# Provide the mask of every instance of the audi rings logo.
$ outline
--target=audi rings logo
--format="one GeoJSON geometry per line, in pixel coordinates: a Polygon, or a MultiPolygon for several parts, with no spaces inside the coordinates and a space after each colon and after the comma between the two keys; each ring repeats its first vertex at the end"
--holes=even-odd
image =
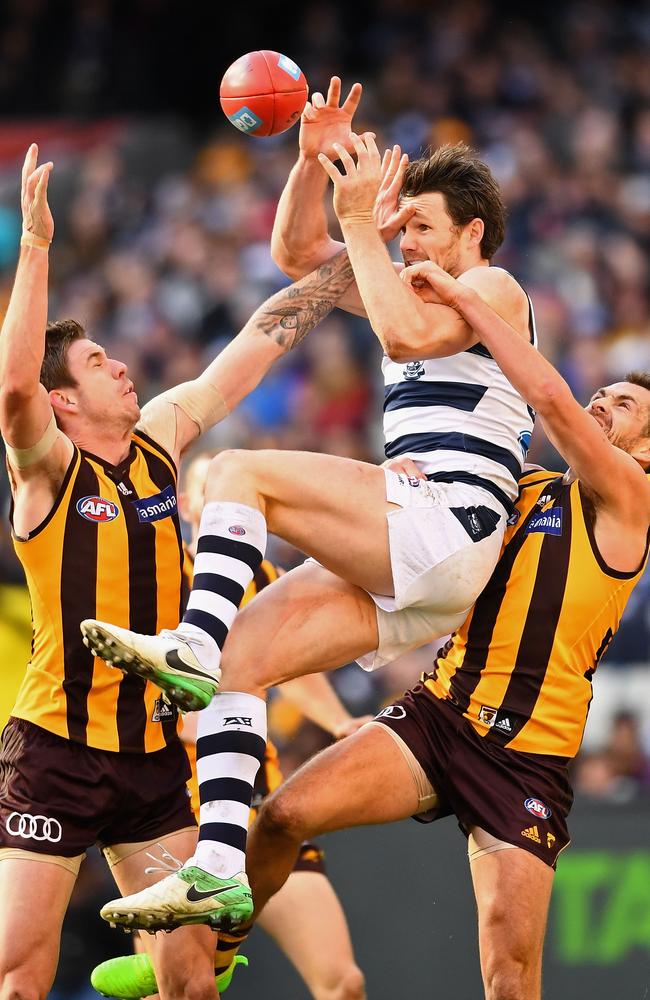
{"type": "Polygon", "coordinates": [[[62,837],[62,827],[58,820],[41,815],[22,814],[15,811],[8,816],[5,824],[6,830],[11,836],[18,837],[26,840],[30,839],[41,842],[58,843],[62,837]]]}

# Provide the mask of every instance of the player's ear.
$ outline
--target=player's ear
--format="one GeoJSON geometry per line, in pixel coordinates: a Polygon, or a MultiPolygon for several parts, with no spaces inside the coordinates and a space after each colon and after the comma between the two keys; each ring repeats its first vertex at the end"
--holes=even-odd
{"type": "Polygon", "coordinates": [[[480,246],[484,233],[485,228],[483,220],[479,218],[475,218],[467,225],[467,234],[470,247],[471,246],[480,246]]]}
{"type": "Polygon", "coordinates": [[[73,391],[68,389],[59,388],[50,390],[49,395],[50,404],[56,414],[68,414],[78,412],[78,404],[73,391]]]}

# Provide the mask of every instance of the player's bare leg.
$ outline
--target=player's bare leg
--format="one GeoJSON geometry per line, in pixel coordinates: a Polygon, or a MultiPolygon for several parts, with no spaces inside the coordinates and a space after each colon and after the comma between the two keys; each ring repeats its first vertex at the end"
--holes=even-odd
{"type": "Polygon", "coordinates": [[[63,921],[77,876],[56,864],[19,858],[5,858],[0,863],[0,991],[0,1000],[45,1000],[54,980],[59,959],[59,945],[63,921]],[[43,907],[43,900],[47,900],[47,908],[43,907]]]}
{"type": "Polygon", "coordinates": [[[364,976],[355,961],[346,918],[339,900],[331,884],[325,875],[318,872],[294,871],[280,890],[266,905],[257,923],[273,938],[295,967],[307,985],[314,1000],[365,1000],[364,976]]]}
{"type": "Polygon", "coordinates": [[[554,872],[552,868],[520,847],[486,854],[473,860],[470,865],[478,910],[480,958],[486,1000],[540,1000],[543,945],[554,872]]]}
{"type": "MultiPolygon", "coordinates": [[[[143,942],[152,959],[161,1000],[216,1000],[218,994],[216,989],[214,972],[215,934],[206,926],[181,928],[171,939],[167,934],[143,935],[143,942]]],[[[164,876],[165,857],[170,856],[182,862],[192,855],[196,842],[196,831],[183,831],[163,837],[154,847],[145,848],[127,857],[112,867],[112,873],[121,892],[134,893],[160,880],[164,876]],[[160,861],[162,870],[147,873],[146,869],[157,868],[156,859],[160,861]]]]}
{"type": "Polygon", "coordinates": [[[354,734],[322,751],[300,768],[264,802],[250,834],[249,851],[249,871],[257,912],[261,911],[266,903],[284,884],[292,871],[301,843],[325,833],[362,825],[387,823],[410,817],[421,808],[417,784],[405,757],[390,734],[381,725],[369,724],[354,734]]]}
{"type": "MultiPolygon", "coordinates": [[[[228,709],[229,693],[223,693],[199,717],[199,738],[197,744],[198,777],[202,793],[202,835],[193,860],[176,875],[171,875],[148,891],[107,903],[101,911],[105,919],[127,926],[149,929],[180,926],[184,923],[206,922],[226,930],[248,920],[252,914],[250,891],[243,868],[250,799],[249,792],[246,806],[235,798],[241,787],[218,775],[222,759],[232,767],[230,741],[221,753],[222,738],[212,715],[222,712],[229,740],[235,731],[236,756],[248,769],[251,789],[258,764],[249,751],[257,746],[250,724],[252,720],[236,709],[228,709]],[[231,872],[224,872],[224,877],[211,875],[211,866],[226,853],[222,840],[231,840],[231,872]]],[[[265,685],[252,688],[264,696],[266,687],[284,679],[340,665],[377,646],[378,638],[375,606],[368,594],[313,563],[306,563],[267,588],[244,609],[225,647],[234,649],[230,668],[225,661],[227,679],[232,675],[235,683],[254,684],[250,672],[255,664],[264,665],[265,685]],[[245,666],[246,675],[238,677],[238,665],[245,666]],[[265,652],[260,654],[260,637],[264,637],[265,652]]],[[[263,699],[252,693],[249,697],[264,707],[263,699]]],[[[257,749],[261,757],[266,741],[261,741],[257,749]]]]}

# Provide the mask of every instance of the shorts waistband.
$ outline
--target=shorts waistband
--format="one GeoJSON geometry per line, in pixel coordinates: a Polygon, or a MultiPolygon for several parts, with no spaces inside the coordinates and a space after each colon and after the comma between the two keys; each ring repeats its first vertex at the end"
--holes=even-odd
{"type": "Polygon", "coordinates": [[[482,477],[463,471],[452,471],[448,472],[439,472],[428,474],[426,477],[428,481],[451,483],[457,482],[477,487],[491,494],[501,505],[509,517],[513,514],[515,509],[515,505],[503,490],[492,482],[482,477]]]}

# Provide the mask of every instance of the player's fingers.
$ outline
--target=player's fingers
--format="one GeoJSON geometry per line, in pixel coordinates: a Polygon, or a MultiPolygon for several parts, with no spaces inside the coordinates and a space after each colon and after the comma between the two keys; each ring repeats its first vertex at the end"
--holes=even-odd
{"type": "Polygon", "coordinates": [[[404,154],[398,161],[396,166],[395,173],[390,184],[389,190],[391,195],[397,198],[402,187],[405,173],[409,162],[408,155],[404,154]]]}
{"type": "Polygon", "coordinates": [[[29,176],[33,173],[36,163],[38,154],[38,146],[34,143],[32,143],[27,151],[23,165],[21,175],[21,188],[24,193],[29,176]]]}
{"type": "Polygon", "coordinates": [[[339,158],[344,168],[347,175],[350,176],[354,174],[356,170],[354,160],[342,144],[334,142],[333,147],[336,151],[339,158]]]}
{"type": "Polygon", "coordinates": [[[341,81],[339,77],[333,76],[330,82],[327,95],[327,106],[332,107],[338,107],[341,93],[341,81]]]}
{"type": "Polygon", "coordinates": [[[36,187],[35,196],[38,199],[44,196],[47,191],[50,174],[53,168],[53,162],[49,162],[44,164],[36,187]]]}
{"type": "Polygon", "coordinates": [[[302,116],[302,120],[307,121],[311,121],[315,118],[313,106],[310,101],[307,101],[303,109],[302,116]]]}
{"type": "Polygon", "coordinates": [[[312,94],[311,103],[315,109],[322,109],[325,105],[325,100],[323,96],[320,92],[316,92],[312,94]]]}
{"type": "Polygon", "coordinates": [[[375,139],[374,134],[367,132],[362,136],[362,141],[367,151],[370,162],[373,167],[379,168],[380,164],[380,154],[375,139]]]}
{"type": "Polygon", "coordinates": [[[318,153],[318,159],[321,165],[332,181],[336,184],[341,179],[341,175],[335,164],[323,153],[318,153]]]}
{"type": "Polygon", "coordinates": [[[350,135],[350,139],[356,153],[359,166],[364,167],[368,162],[368,151],[365,144],[357,134],[352,132],[350,135]]]}
{"type": "Polygon", "coordinates": [[[352,86],[348,95],[342,107],[345,112],[351,116],[353,116],[357,109],[362,95],[362,85],[357,82],[352,86]]]}

